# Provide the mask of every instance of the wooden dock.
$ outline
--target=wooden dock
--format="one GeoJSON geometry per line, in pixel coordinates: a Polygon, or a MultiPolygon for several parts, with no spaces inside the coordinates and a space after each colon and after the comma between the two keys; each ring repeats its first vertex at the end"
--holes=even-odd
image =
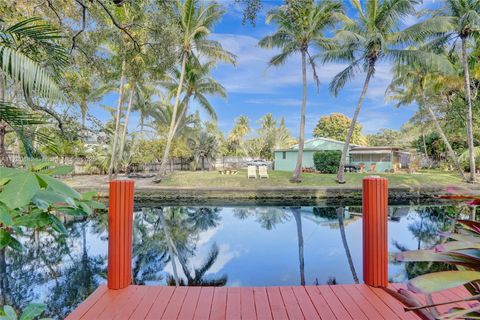
{"type": "MultiPolygon", "coordinates": [[[[372,319],[379,320],[422,319],[413,312],[405,312],[403,304],[381,288],[375,288],[362,284],[355,285],[336,285],[277,287],[178,287],[168,286],[131,286],[118,290],[109,290],[105,284],[101,286],[74,311],[65,319],[70,320],[84,319],[88,320],[99,319],[105,320],[122,319],[142,320],[147,319],[183,320],[192,319],[226,319],[269,320],[284,319],[297,320],[304,319],[311,320],[316,319],[363,320],[372,319]]],[[[463,287],[434,294],[433,299],[435,303],[456,300],[470,295],[463,287]]],[[[400,284],[390,284],[389,288],[395,290],[405,286],[400,284]]],[[[453,305],[438,307],[441,312],[448,311],[453,305]]],[[[420,302],[425,303],[425,296],[418,295],[420,302]]],[[[459,305],[465,307],[466,303],[459,305]]]]}

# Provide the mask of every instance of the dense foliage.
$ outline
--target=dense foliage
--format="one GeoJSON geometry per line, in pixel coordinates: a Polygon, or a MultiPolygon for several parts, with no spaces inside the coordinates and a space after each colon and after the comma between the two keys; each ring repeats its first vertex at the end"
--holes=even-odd
{"type": "Polygon", "coordinates": [[[318,151],[314,153],[313,158],[314,164],[316,170],[322,173],[335,173],[339,165],[341,156],[341,152],[337,150],[327,150],[323,151],[318,151]]]}
{"type": "MultiPolygon", "coordinates": [[[[347,137],[348,130],[351,124],[351,120],[343,114],[339,113],[333,113],[327,116],[322,116],[319,120],[314,130],[313,135],[315,137],[324,137],[329,138],[340,141],[345,141],[347,137]]],[[[358,123],[357,123],[353,132],[351,140],[351,144],[364,145],[368,142],[362,134],[362,126],[358,123]]]]}

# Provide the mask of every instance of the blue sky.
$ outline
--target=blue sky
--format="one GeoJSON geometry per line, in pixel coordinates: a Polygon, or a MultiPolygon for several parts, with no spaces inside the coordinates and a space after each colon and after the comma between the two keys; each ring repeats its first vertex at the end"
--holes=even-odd
{"type": "MultiPolygon", "coordinates": [[[[281,0],[264,0],[264,8],[258,17],[256,26],[242,25],[242,8],[232,0],[219,0],[227,11],[221,22],[216,25],[212,38],[222,43],[223,47],[237,55],[237,67],[221,63],[213,72],[213,76],[226,87],[228,96],[226,100],[215,97],[209,98],[217,111],[219,128],[226,133],[230,131],[236,118],[242,115],[248,115],[252,128],[258,127],[257,121],[264,114],[271,113],[278,118],[284,117],[287,125],[294,137],[298,137],[301,100],[301,62],[299,56],[293,56],[282,66],[273,68],[267,66],[268,60],[278,51],[271,49],[262,49],[258,47],[258,40],[275,30],[275,26],[264,24],[266,12],[273,7],[282,3],[281,0]]],[[[352,117],[365,75],[360,74],[354,81],[346,85],[337,98],[328,92],[328,85],[332,77],[343,69],[345,65],[333,64],[319,65],[318,72],[321,81],[319,93],[309,73],[306,127],[306,136],[311,138],[313,129],[321,116],[337,111],[352,117]]],[[[377,67],[376,74],[370,85],[359,119],[365,134],[377,132],[381,128],[399,129],[415,112],[416,106],[396,108],[392,102],[385,101],[384,92],[392,77],[388,63],[380,63],[377,67]]],[[[116,93],[110,93],[100,103],[90,108],[92,114],[102,120],[107,119],[107,115],[98,105],[100,104],[114,106],[116,102],[116,93]]],[[[429,0],[418,6],[418,10],[435,7],[437,3],[433,0],[429,0]]],[[[134,130],[138,123],[138,114],[133,114],[130,130],[134,130]]],[[[414,16],[407,20],[405,24],[412,24],[417,20],[414,16]]],[[[197,107],[193,104],[192,112],[197,107]]]]}

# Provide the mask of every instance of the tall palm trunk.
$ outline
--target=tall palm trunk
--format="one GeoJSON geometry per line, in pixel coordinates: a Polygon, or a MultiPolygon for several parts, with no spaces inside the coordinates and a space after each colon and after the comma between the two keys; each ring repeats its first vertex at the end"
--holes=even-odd
{"type": "Polygon", "coordinates": [[[169,156],[171,146],[174,135],[175,124],[176,122],[176,117],[180,100],[180,97],[183,85],[185,74],[187,55],[188,54],[184,53],[182,59],[181,72],[180,76],[179,83],[176,94],[169,131],[165,148],[161,164],[160,169],[153,181],[159,183],[165,174],[166,167],[169,156]]]}
{"type": "Polygon", "coordinates": [[[86,116],[87,110],[87,102],[85,101],[81,101],[80,105],[81,117],[81,123],[82,129],[85,129],[86,116]]]}
{"type": "Polygon", "coordinates": [[[462,56],[464,72],[464,80],[465,94],[467,102],[466,118],[467,122],[467,141],[469,149],[469,165],[470,167],[469,182],[475,182],[476,180],[475,155],[473,135],[472,105],[471,97],[471,93],[468,62],[467,45],[466,37],[461,37],[462,45],[462,56]]]}
{"type": "Polygon", "coordinates": [[[422,93],[422,100],[423,104],[427,109],[428,113],[429,111],[430,116],[434,123],[436,128],[442,139],[446,147],[447,147],[448,153],[454,164],[454,166],[458,173],[460,177],[464,180],[466,180],[465,176],[459,162],[456,154],[448,140],[448,139],[443,130],[433,110],[429,104],[427,104],[424,90],[422,85],[421,91],[422,93]]]}
{"type": "Polygon", "coordinates": [[[344,209],[345,208],[341,207],[337,209],[337,214],[342,241],[345,252],[347,258],[354,282],[358,285],[359,281],[353,261],[349,248],[348,243],[346,237],[345,228],[343,220],[344,216],[344,209]]]}
{"type": "Polygon", "coordinates": [[[181,113],[177,118],[176,124],[175,124],[173,132],[173,135],[174,137],[177,132],[178,128],[182,120],[185,116],[189,105],[189,100],[191,95],[192,94],[187,92],[187,93],[185,96],[184,102],[183,105],[184,106],[182,110],[181,109],[181,113]]]}
{"type": "MultiPolygon", "coordinates": [[[[118,157],[119,163],[122,159],[126,140],[127,129],[129,121],[129,117],[130,115],[133,102],[135,83],[136,82],[133,82],[131,90],[127,109],[125,119],[122,135],[120,141],[120,148],[118,157]]],[[[118,174],[118,163],[117,163],[114,171],[114,179],[116,179],[118,174]]]]}
{"type": "Polygon", "coordinates": [[[125,70],[126,64],[125,60],[123,60],[121,69],[121,73],[119,93],[117,108],[116,119],[114,138],[112,149],[111,159],[108,171],[108,179],[111,180],[113,171],[115,167],[116,161],[116,149],[118,141],[120,123],[120,119],[123,102],[124,89],[125,75],[125,70]]]}
{"type": "Polygon", "coordinates": [[[362,105],[365,96],[368,89],[369,82],[373,74],[374,70],[374,64],[371,64],[368,69],[367,73],[361,94],[353,117],[349,128],[342,152],[341,158],[338,170],[336,179],[338,183],[345,183],[344,174],[344,170],[346,162],[347,155],[349,150],[349,147],[357,121],[362,105]]]}
{"type": "Polygon", "coordinates": [[[299,268],[300,270],[300,283],[301,285],[305,285],[305,279],[304,258],[304,247],[303,232],[302,225],[300,208],[292,208],[292,212],[296,222],[297,233],[298,243],[299,268]]]}
{"type": "MultiPolygon", "coordinates": [[[[5,145],[5,137],[7,133],[7,123],[3,121],[0,121],[0,162],[2,166],[8,167],[12,167],[13,165],[11,161],[8,156],[5,145]]],[[[0,101],[4,101],[5,99],[5,80],[3,76],[0,76],[0,101]]]]}
{"type": "Polygon", "coordinates": [[[293,174],[290,180],[292,182],[301,182],[300,176],[301,174],[303,158],[304,141],[305,129],[305,119],[306,107],[307,93],[306,56],[306,51],[302,50],[302,86],[303,84],[302,93],[302,102],[300,124],[300,132],[298,148],[297,161],[295,169],[293,174]]]}

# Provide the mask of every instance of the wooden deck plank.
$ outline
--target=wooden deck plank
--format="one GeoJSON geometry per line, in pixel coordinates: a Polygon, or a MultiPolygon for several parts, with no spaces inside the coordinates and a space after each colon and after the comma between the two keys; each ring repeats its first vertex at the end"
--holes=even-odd
{"type": "Polygon", "coordinates": [[[189,287],[177,287],[175,290],[166,306],[165,310],[161,318],[167,320],[175,320],[177,319],[183,304],[186,296],[189,289],[189,287]]]}
{"type": "Polygon", "coordinates": [[[148,320],[161,319],[169,303],[172,296],[177,288],[170,286],[165,286],[159,293],[156,298],[152,304],[150,309],[144,318],[148,320]]]}
{"type": "Polygon", "coordinates": [[[208,320],[210,316],[211,309],[214,293],[214,288],[212,287],[202,287],[195,311],[194,315],[194,319],[197,320],[208,320]]]}
{"type": "Polygon", "coordinates": [[[333,292],[329,285],[325,285],[327,286],[317,286],[317,288],[326,301],[337,318],[338,319],[352,319],[352,318],[344,306],[341,302],[333,292]]]}
{"type": "Polygon", "coordinates": [[[254,293],[253,288],[245,287],[246,288],[241,288],[241,318],[243,319],[256,320],[257,318],[255,306],[254,293]]]}
{"type": "Polygon", "coordinates": [[[256,315],[258,320],[272,320],[272,313],[270,305],[266,288],[262,287],[255,287],[253,289],[256,315]]]}
{"type": "Polygon", "coordinates": [[[150,310],[153,304],[157,297],[160,293],[166,287],[160,286],[147,286],[142,290],[146,291],[143,299],[137,306],[137,307],[133,313],[131,314],[130,319],[145,319],[146,316],[150,310]]]}
{"type": "MultiPolygon", "coordinates": [[[[367,317],[369,319],[398,319],[398,317],[389,318],[385,318],[385,315],[381,314],[374,306],[372,301],[364,296],[362,294],[354,285],[339,285],[347,294],[351,296],[354,301],[359,307],[367,317]]],[[[366,286],[364,285],[358,285],[361,286],[366,286]]]]}
{"type": "Polygon", "coordinates": [[[285,319],[286,320],[288,319],[287,312],[285,307],[284,302],[280,293],[280,289],[277,287],[267,287],[266,289],[272,314],[273,319],[276,320],[281,320],[285,319]]]}
{"type": "Polygon", "coordinates": [[[421,318],[414,313],[415,312],[405,312],[404,309],[404,305],[387,292],[380,288],[376,288],[370,287],[368,289],[370,290],[380,298],[392,311],[402,319],[405,320],[410,320],[419,319],[421,318]]]}
{"type": "Polygon", "coordinates": [[[368,319],[352,298],[345,292],[343,288],[337,285],[331,285],[330,287],[334,293],[345,307],[352,317],[353,319],[357,320],[361,319],[366,320],[368,319]]]}
{"type": "Polygon", "coordinates": [[[81,303],[72,313],[67,316],[65,320],[77,320],[82,318],[84,314],[88,312],[92,306],[96,304],[100,299],[108,290],[107,286],[106,284],[102,284],[89,296],[88,296],[86,300],[81,303]]]}
{"type": "Polygon", "coordinates": [[[292,287],[280,287],[280,291],[289,319],[304,319],[304,317],[301,309],[300,308],[299,304],[292,289],[292,287]]]}
{"type": "Polygon", "coordinates": [[[129,303],[124,305],[125,306],[120,306],[118,314],[112,319],[117,320],[128,320],[132,314],[136,309],[140,303],[143,299],[145,295],[148,291],[143,288],[145,287],[141,286],[134,286],[138,289],[136,293],[129,301],[129,303]]]}
{"type": "MultiPolygon", "coordinates": [[[[100,287],[66,318],[67,320],[80,319],[124,320],[161,319],[199,320],[218,319],[276,320],[281,319],[320,319],[324,320],[337,319],[369,319],[416,320],[421,318],[413,312],[405,312],[403,304],[383,289],[370,287],[365,285],[340,285],[326,286],[313,286],[234,288],[147,286],[133,286],[119,290],[108,290],[105,285],[100,287]]],[[[468,292],[462,287],[432,294],[434,302],[446,302],[469,296],[468,292]]],[[[403,284],[390,284],[390,288],[395,290],[407,287],[403,284]]],[[[447,312],[454,304],[439,307],[439,312],[447,312]]],[[[417,294],[416,297],[425,304],[425,296],[417,294]]],[[[467,302],[457,303],[462,307],[469,306],[467,302]]]]}
{"type": "Polygon", "coordinates": [[[108,290],[98,301],[95,305],[90,308],[87,313],[86,312],[82,318],[83,319],[97,319],[104,310],[115,301],[115,299],[126,289],[121,289],[123,290],[108,290]]]}
{"type": "Polygon", "coordinates": [[[112,303],[108,305],[98,317],[100,319],[114,319],[120,311],[121,307],[129,304],[131,297],[135,295],[138,288],[137,286],[130,286],[126,288],[117,291],[121,291],[119,295],[115,299],[112,303]]]}
{"type": "Polygon", "coordinates": [[[336,319],[336,318],[330,307],[323,296],[320,293],[318,289],[314,286],[306,286],[305,289],[313,304],[315,308],[321,319],[325,320],[326,319],[336,319]]]}
{"type": "Polygon", "coordinates": [[[240,288],[236,287],[231,287],[233,288],[228,288],[227,293],[226,315],[226,319],[239,320],[241,319],[241,295],[240,288]]]}
{"type": "Polygon", "coordinates": [[[226,314],[227,296],[228,292],[227,288],[221,287],[216,287],[218,288],[214,288],[214,292],[211,309],[210,315],[210,319],[213,320],[217,320],[226,319],[226,314]]]}
{"type": "Polygon", "coordinates": [[[189,287],[188,291],[185,297],[184,302],[181,308],[180,312],[178,316],[179,319],[186,320],[194,319],[194,316],[202,288],[200,287],[189,287]]]}
{"type": "Polygon", "coordinates": [[[369,286],[362,284],[358,284],[351,287],[356,290],[367,300],[368,300],[371,305],[386,319],[402,319],[398,315],[389,308],[377,295],[370,290],[369,286]]]}
{"type": "Polygon", "coordinates": [[[307,292],[306,291],[305,287],[299,286],[294,286],[296,287],[292,287],[293,292],[297,299],[300,309],[306,319],[321,319],[310,298],[307,292]]]}

